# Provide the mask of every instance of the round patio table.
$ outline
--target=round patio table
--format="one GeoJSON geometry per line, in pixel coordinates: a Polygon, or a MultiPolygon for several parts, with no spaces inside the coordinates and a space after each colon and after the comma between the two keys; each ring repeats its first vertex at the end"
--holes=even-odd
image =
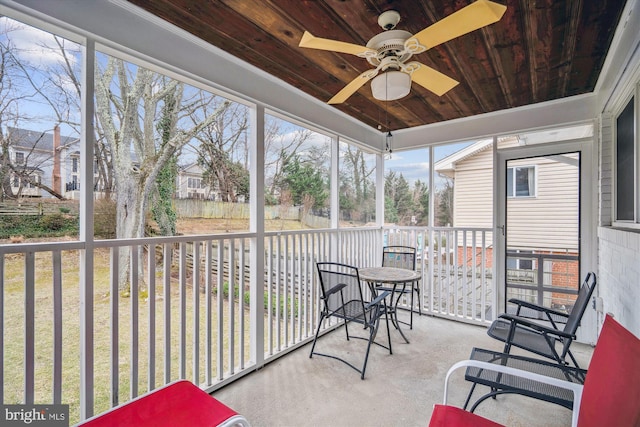
{"type": "Polygon", "coordinates": [[[393,267],[367,267],[358,269],[360,279],[367,282],[373,294],[377,294],[376,288],[383,284],[388,284],[392,286],[391,301],[389,312],[394,325],[404,339],[406,343],[410,343],[401,328],[397,318],[397,306],[405,290],[407,285],[412,283],[421,279],[421,274],[417,271],[393,267]],[[393,295],[399,290],[397,297],[394,302],[393,295]]]}

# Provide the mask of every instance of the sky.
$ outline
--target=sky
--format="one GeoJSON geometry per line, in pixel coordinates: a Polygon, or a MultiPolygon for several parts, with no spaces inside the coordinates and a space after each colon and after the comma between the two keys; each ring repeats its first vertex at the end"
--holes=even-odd
{"type": "MultiPolygon", "coordinates": [[[[429,171],[429,151],[427,147],[418,149],[398,152],[393,152],[390,159],[385,159],[385,173],[390,170],[402,175],[412,187],[417,179],[424,183],[428,183],[429,171]]],[[[461,143],[449,144],[435,147],[434,152],[434,163],[464,148],[473,142],[465,142],[461,143]]]]}

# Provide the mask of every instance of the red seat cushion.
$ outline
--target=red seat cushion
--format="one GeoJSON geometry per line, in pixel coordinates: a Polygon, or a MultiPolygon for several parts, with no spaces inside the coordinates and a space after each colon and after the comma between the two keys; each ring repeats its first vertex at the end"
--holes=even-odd
{"type": "Polygon", "coordinates": [[[89,420],[83,425],[93,427],[114,427],[140,427],[151,426],[155,427],[184,426],[217,426],[237,413],[212,397],[191,382],[183,380],[158,389],[141,397],[89,420]]]}
{"type": "Polygon", "coordinates": [[[457,407],[435,404],[433,412],[430,422],[429,427],[503,427],[502,425],[457,407]]]}
{"type": "Polygon", "coordinates": [[[591,360],[585,380],[578,421],[578,427],[617,426],[640,426],[640,349],[640,340],[609,316],[607,316],[591,360]]]}

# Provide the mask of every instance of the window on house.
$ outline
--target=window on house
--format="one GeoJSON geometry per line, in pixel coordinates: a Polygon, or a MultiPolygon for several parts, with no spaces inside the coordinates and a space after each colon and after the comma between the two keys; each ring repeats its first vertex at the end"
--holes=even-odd
{"type": "Polygon", "coordinates": [[[635,163],[638,148],[634,132],[635,113],[634,103],[635,97],[632,97],[617,118],[615,123],[616,127],[615,135],[616,139],[615,158],[615,220],[625,222],[638,222],[638,214],[636,211],[636,195],[638,191],[637,185],[638,173],[635,163]]]}
{"type": "Polygon", "coordinates": [[[201,179],[195,178],[188,178],[188,188],[193,189],[198,189],[202,188],[201,181],[201,179]]]}
{"type": "Polygon", "coordinates": [[[30,176],[29,184],[29,188],[37,188],[37,185],[40,181],[40,176],[36,175],[31,175],[33,176],[30,176]]]}
{"type": "Polygon", "coordinates": [[[516,250],[517,251],[507,253],[507,258],[506,258],[508,270],[533,270],[533,259],[524,257],[528,254],[532,254],[532,251],[516,250]]]}
{"type": "Polygon", "coordinates": [[[77,173],[78,171],[78,160],[80,159],[74,158],[72,160],[72,172],[77,173]]]}
{"type": "Polygon", "coordinates": [[[15,155],[15,161],[16,165],[23,165],[25,162],[25,157],[23,152],[16,152],[15,155]]]}
{"type": "Polygon", "coordinates": [[[18,176],[16,175],[14,175],[13,178],[12,187],[17,188],[21,187],[20,186],[20,180],[18,176]]]}
{"type": "Polygon", "coordinates": [[[526,166],[524,167],[515,167],[507,169],[507,197],[535,197],[536,193],[535,176],[535,166],[526,166]]]}

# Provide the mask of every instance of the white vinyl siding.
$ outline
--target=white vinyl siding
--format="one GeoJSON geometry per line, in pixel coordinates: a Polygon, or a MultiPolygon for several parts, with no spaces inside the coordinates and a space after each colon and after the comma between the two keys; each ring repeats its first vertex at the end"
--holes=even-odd
{"type": "MultiPolygon", "coordinates": [[[[516,223],[509,223],[509,246],[526,250],[531,249],[568,250],[577,251],[579,226],[577,221],[579,204],[577,166],[546,158],[511,160],[508,167],[529,166],[536,166],[536,197],[520,198],[509,198],[507,202],[507,210],[519,219],[516,223]],[[540,242],[545,242],[546,248],[540,248],[540,242]]],[[[454,197],[454,227],[493,227],[493,197],[492,190],[493,168],[492,149],[486,149],[456,163],[455,168],[454,197]]],[[[577,162],[578,154],[567,155],[571,161],[577,162]]]]}
{"type": "Polygon", "coordinates": [[[486,149],[456,164],[454,187],[454,227],[492,227],[493,221],[493,170],[492,149],[486,149]]]}
{"type": "MultiPolygon", "coordinates": [[[[490,147],[462,161],[458,162],[455,166],[453,227],[489,228],[493,226],[493,164],[491,147],[490,147]]],[[[489,246],[493,244],[490,237],[484,244],[489,246]]],[[[463,245],[462,236],[459,236],[458,244],[463,245]]],[[[477,245],[483,244],[478,240],[477,245]]],[[[472,241],[466,244],[471,245],[472,241]]]]}
{"type": "MultiPolygon", "coordinates": [[[[516,166],[520,163],[530,165],[534,161],[537,167],[537,198],[508,198],[507,203],[507,212],[509,217],[517,218],[517,221],[509,221],[508,239],[510,247],[523,249],[578,250],[578,235],[579,227],[577,219],[579,217],[578,172],[577,166],[544,158],[536,158],[509,162],[509,166],[516,166]],[[545,247],[541,247],[540,242],[544,242],[545,247]]],[[[577,154],[565,155],[574,161],[578,158],[577,154]]]]}

